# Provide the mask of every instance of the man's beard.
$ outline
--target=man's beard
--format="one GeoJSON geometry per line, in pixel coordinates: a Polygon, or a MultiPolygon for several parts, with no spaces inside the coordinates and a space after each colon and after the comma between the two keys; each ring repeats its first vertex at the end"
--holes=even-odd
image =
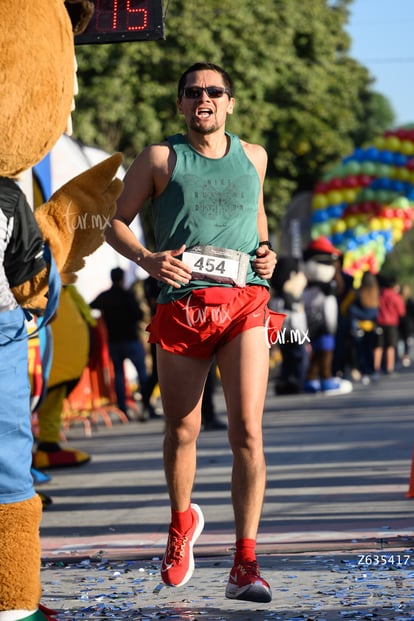
{"type": "Polygon", "coordinates": [[[191,118],[190,125],[190,129],[195,132],[200,134],[201,135],[208,135],[215,132],[217,129],[217,127],[216,123],[207,126],[203,125],[200,123],[198,118],[194,116],[191,118]]]}

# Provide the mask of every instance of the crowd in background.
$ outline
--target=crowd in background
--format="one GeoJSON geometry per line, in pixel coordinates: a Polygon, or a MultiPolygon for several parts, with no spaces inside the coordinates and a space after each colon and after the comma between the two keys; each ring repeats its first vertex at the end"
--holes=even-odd
{"type": "MultiPolygon", "coordinates": [[[[353,383],[360,382],[365,385],[379,381],[384,375],[395,376],[397,368],[411,366],[410,347],[414,337],[414,302],[410,287],[399,283],[395,278],[383,273],[374,274],[368,271],[363,274],[359,282],[342,270],[341,257],[337,257],[335,276],[330,283],[330,293],[334,295],[337,311],[337,317],[331,373],[333,377],[344,378],[353,383]]],[[[274,386],[276,394],[296,394],[302,392],[317,392],[308,389],[306,378],[311,358],[311,340],[304,338],[300,341],[298,335],[305,332],[310,319],[305,299],[306,285],[302,271],[303,265],[300,260],[280,259],[281,271],[276,271],[272,280],[273,296],[271,304],[289,315],[285,323],[291,335],[291,327],[297,329],[289,343],[285,337],[276,347],[276,354],[280,353],[275,374],[274,386]]]]}
{"type": "MultiPolygon", "coordinates": [[[[410,367],[410,346],[414,338],[414,302],[409,285],[400,285],[395,279],[380,273],[365,272],[359,282],[342,270],[342,256],[331,253],[331,248],[322,247],[334,267],[333,277],[315,290],[322,291],[323,311],[314,303],[315,278],[301,259],[280,258],[271,282],[271,308],[286,314],[282,332],[271,350],[271,374],[276,394],[328,391],[332,394],[349,392],[357,381],[366,385],[380,380],[383,375],[393,376],[399,366],[410,367]],[[327,347],[327,335],[315,331],[315,315],[324,312],[327,327],[321,331],[331,333],[327,347]],[[311,376],[315,360],[325,378],[315,390],[315,375],[311,376]],[[322,342],[324,346],[315,349],[315,342],[322,342]]],[[[157,380],[155,348],[146,344],[147,336],[145,328],[154,312],[158,287],[153,278],[136,282],[132,289],[139,307],[141,319],[136,324],[137,333],[147,352],[141,364],[145,364],[147,379],[142,395],[139,374],[136,383],[136,396],[144,402],[144,410],[149,407],[155,417],[153,403],[160,415],[160,404],[154,396],[157,380]]],[[[212,395],[220,381],[213,365],[206,390],[203,412],[205,429],[225,426],[215,417],[212,395]]],[[[328,266],[324,260],[323,271],[328,266]]],[[[140,417],[144,421],[148,416],[140,417]]]]}
{"type": "MultiPolygon", "coordinates": [[[[339,394],[351,391],[357,382],[367,385],[380,380],[384,375],[393,376],[398,368],[411,366],[410,347],[414,339],[414,300],[409,286],[399,284],[395,279],[380,273],[365,272],[359,282],[343,271],[341,256],[324,238],[311,243],[301,259],[281,256],[271,281],[271,309],[287,314],[282,329],[271,348],[270,376],[276,394],[322,393],[339,394]]],[[[122,285],[123,271],[115,268],[110,274],[114,282],[110,290],[103,292],[88,306],[84,301],[83,308],[100,309],[105,324],[110,356],[114,369],[114,386],[117,405],[131,420],[145,421],[163,415],[157,385],[156,348],[147,344],[146,327],[155,311],[158,286],[153,278],[136,282],[128,292],[122,285]]],[[[53,410],[49,403],[56,393],[50,381],[44,403],[38,410],[37,448],[34,453],[34,466],[38,468],[77,465],[89,461],[90,456],[68,447],[61,447],[59,440],[65,398],[79,379],[87,361],[74,371],[68,369],[70,345],[65,342],[64,348],[55,347],[54,367],[62,360],[71,383],[58,381],[61,392],[53,410]],[[65,355],[59,357],[60,348],[65,355]]],[[[225,429],[226,425],[216,414],[213,394],[220,381],[213,363],[206,386],[202,410],[204,430],[225,429]]],[[[101,350],[93,338],[88,347],[95,360],[101,350]]],[[[63,311],[63,299],[59,313],[67,329],[66,315],[63,311]]],[[[54,321],[51,327],[56,331],[60,322],[54,321]]],[[[79,338],[74,351],[79,352],[79,338]]]]}

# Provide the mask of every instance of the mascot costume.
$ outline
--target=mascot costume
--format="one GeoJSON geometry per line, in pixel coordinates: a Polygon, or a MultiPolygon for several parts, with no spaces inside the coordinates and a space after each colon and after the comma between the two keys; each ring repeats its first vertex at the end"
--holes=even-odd
{"type": "Polygon", "coordinates": [[[352,383],[347,380],[333,376],[333,360],[338,321],[338,303],[335,277],[337,269],[337,263],[340,259],[341,254],[326,237],[319,237],[309,243],[303,252],[303,261],[301,269],[307,281],[302,297],[307,320],[308,332],[311,343],[311,350],[306,379],[304,383],[304,391],[310,393],[321,393],[333,395],[352,392],[352,383]]]}
{"type": "Polygon", "coordinates": [[[75,273],[84,265],[84,259],[103,243],[104,226],[97,226],[98,221],[108,223],[115,210],[115,202],[122,189],[122,182],[115,177],[123,156],[116,154],[67,183],[33,213],[16,180],[20,174],[39,162],[66,130],[74,96],[75,72],[74,34],[85,28],[93,12],[93,5],[85,0],[16,0],[12,3],[0,0],[0,77],[2,88],[0,107],[0,378],[1,386],[0,429],[0,621],[43,621],[52,619],[52,613],[41,606],[40,555],[40,538],[41,502],[34,489],[31,468],[33,439],[31,425],[26,312],[37,315],[54,313],[49,304],[59,295],[53,274],[57,269],[62,284],[69,284],[76,279],[75,273]],[[88,226],[75,226],[80,220],[88,226]]]}

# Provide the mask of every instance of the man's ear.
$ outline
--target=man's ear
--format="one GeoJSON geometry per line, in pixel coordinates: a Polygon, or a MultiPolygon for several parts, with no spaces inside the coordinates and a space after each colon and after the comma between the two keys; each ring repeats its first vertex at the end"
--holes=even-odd
{"type": "Polygon", "coordinates": [[[227,110],[227,114],[233,114],[234,109],[235,105],[235,100],[232,96],[229,100],[229,104],[227,110]]]}
{"type": "Polygon", "coordinates": [[[179,114],[183,114],[182,105],[182,100],[177,98],[176,103],[179,114]]]}

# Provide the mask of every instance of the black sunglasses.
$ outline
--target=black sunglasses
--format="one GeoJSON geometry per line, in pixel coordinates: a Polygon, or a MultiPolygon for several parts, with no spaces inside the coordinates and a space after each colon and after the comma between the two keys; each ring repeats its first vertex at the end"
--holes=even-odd
{"type": "Polygon", "coordinates": [[[208,97],[215,99],[220,98],[225,94],[231,97],[231,92],[226,88],[222,86],[209,86],[207,87],[194,86],[190,87],[185,87],[183,90],[183,94],[185,98],[192,99],[196,99],[200,98],[204,90],[207,93],[208,97]]]}

